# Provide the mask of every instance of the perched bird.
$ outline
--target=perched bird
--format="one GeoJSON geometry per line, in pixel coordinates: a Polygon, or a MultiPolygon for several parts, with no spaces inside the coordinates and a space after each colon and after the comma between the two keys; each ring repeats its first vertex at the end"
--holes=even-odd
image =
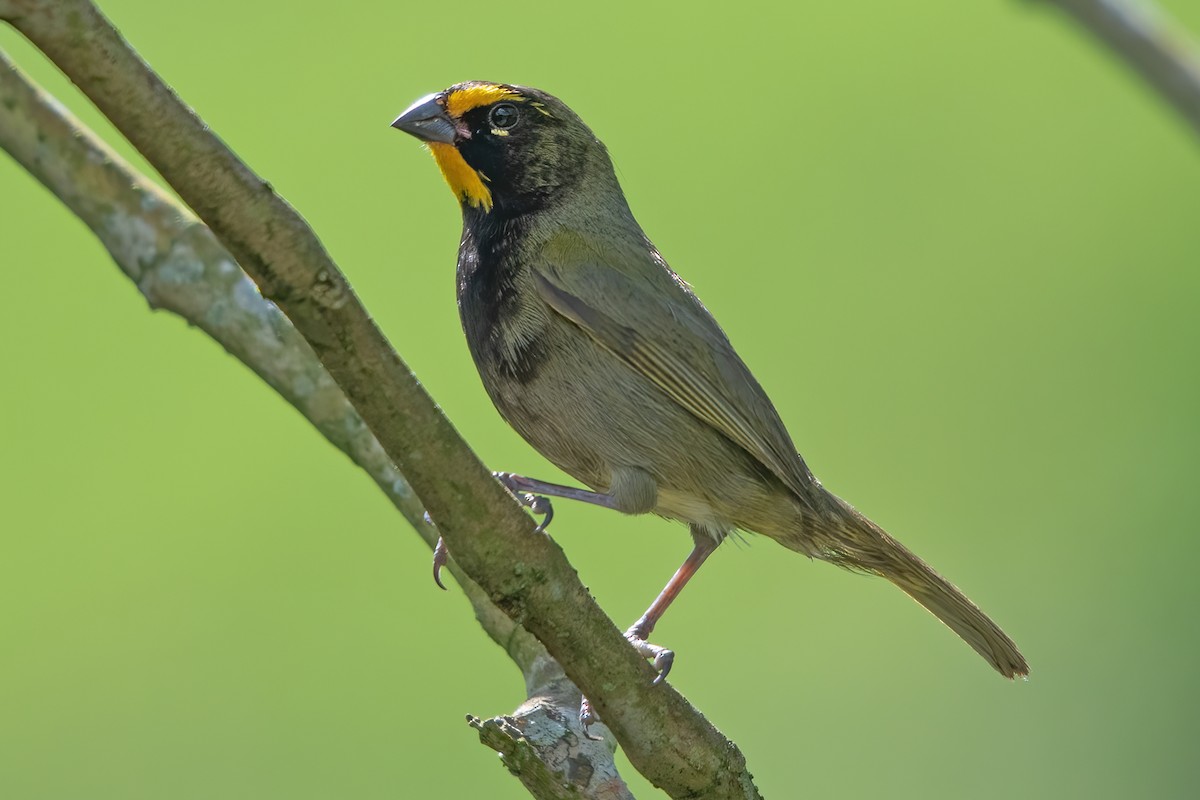
{"type": "Polygon", "coordinates": [[[695,548],[656,600],[626,635],[645,657],[653,659],[661,680],[670,668],[674,654],[646,641],[660,616],[705,559],[735,529],[762,534],[797,552],[852,570],[885,577],[933,613],[1006,678],[1028,674],[1028,664],[1012,640],[952,584],[862,514],[823,487],[799,455],[775,408],[709,312],[664,260],[631,214],[605,147],[574,112],[554,96],[530,87],[469,81],[416,101],[392,125],[425,141],[462,207],[463,229],[457,265],[458,305],[469,348],[488,394],[505,420],[546,458],[590,488],[576,489],[500,472],[497,476],[537,511],[549,512],[548,495],[583,500],[630,514],[653,513],[689,524],[695,548]]]}

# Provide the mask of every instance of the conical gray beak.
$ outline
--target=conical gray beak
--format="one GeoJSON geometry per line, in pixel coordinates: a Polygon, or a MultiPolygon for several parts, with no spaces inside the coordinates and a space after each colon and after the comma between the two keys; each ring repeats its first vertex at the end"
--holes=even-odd
{"type": "Polygon", "coordinates": [[[457,132],[455,125],[442,106],[438,102],[439,94],[433,94],[420,99],[395,119],[391,126],[425,141],[454,144],[457,132]]]}

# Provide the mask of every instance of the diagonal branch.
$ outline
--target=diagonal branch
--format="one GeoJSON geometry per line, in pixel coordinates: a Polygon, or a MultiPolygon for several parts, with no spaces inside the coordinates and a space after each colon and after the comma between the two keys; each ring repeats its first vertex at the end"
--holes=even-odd
{"type": "Polygon", "coordinates": [[[1067,14],[1121,58],[1180,113],[1196,134],[1200,136],[1200,50],[1185,31],[1149,0],[1041,0],[1067,14]]]}
{"type": "Polygon", "coordinates": [[[381,334],[311,230],[296,213],[230,151],[137,55],[90,2],[84,0],[0,0],[0,18],[8,20],[76,83],[210,227],[266,297],[288,316],[421,500],[464,570],[505,614],[536,636],[573,682],[587,694],[637,770],[673,797],[734,798],[758,797],[742,753],[669,685],[651,686],[653,672],[597,606],[553,540],[532,534],[533,524],[471,452],[381,334]]]}
{"type": "MultiPolygon", "coordinates": [[[[171,311],[201,329],[261,377],[370,477],[431,547],[438,533],[423,520],[423,510],[411,489],[297,331],[275,307],[260,296],[250,280],[210,232],[192,213],[125,162],[52,98],[40,90],[0,53],[0,145],[93,230],[119,267],[154,308],[171,311]]],[[[453,563],[449,565],[486,633],[506,650],[525,676],[528,700],[512,715],[482,722],[472,719],[484,744],[501,751],[508,766],[540,798],[559,797],[565,786],[588,800],[624,800],[632,798],[616,770],[611,743],[584,738],[576,716],[580,694],[542,646],[491,603],[484,592],[453,563]],[[559,793],[538,792],[547,785],[559,793]]]]}

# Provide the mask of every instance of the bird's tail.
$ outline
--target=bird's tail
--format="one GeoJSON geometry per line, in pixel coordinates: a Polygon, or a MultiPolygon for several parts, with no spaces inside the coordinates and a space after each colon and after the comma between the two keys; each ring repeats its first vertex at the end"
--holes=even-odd
{"type": "Polygon", "coordinates": [[[931,612],[973,648],[1001,674],[1009,679],[1029,674],[1027,662],[1015,644],[999,627],[956,587],[878,526],[840,499],[829,495],[838,507],[833,511],[836,521],[816,536],[818,551],[812,554],[848,569],[879,575],[890,581],[931,612]]]}

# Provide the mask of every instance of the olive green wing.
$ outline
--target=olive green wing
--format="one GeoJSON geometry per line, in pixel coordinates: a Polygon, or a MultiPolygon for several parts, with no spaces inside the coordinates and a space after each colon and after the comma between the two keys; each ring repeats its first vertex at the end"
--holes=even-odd
{"type": "Polygon", "coordinates": [[[772,404],[710,314],[679,278],[661,263],[624,269],[571,259],[551,259],[533,267],[533,281],[539,296],[558,314],[577,325],[601,345],[619,357],[699,419],[721,432],[771,471],[803,501],[808,502],[815,480],[801,459],[772,404]]]}

